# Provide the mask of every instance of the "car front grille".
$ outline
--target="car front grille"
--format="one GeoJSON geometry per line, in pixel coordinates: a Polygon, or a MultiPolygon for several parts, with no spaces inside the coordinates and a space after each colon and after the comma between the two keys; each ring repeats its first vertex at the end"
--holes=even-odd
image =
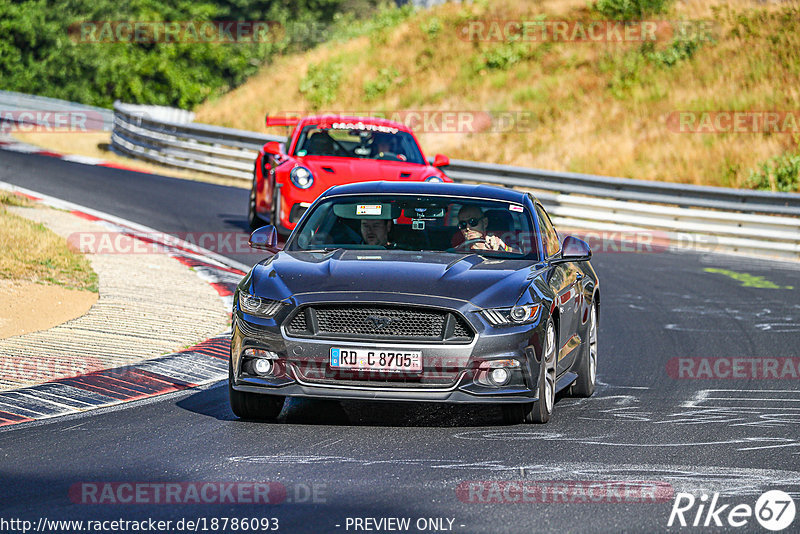
{"type": "Polygon", "coordinates": [[[456,343],[470,343],[474,335],[471,328],[460,314],[443,309],[395,305],[349,304],[326,304],[312,305],[298,309],[286,324],[287,334],[298,337],[310,337],[322,339],[349,339],[379,341],[384,340],[399,340],[456,343]]]}

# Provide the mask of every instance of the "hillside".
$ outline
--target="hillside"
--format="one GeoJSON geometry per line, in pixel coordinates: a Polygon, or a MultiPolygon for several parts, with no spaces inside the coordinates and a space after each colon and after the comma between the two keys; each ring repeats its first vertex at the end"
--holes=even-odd
{"type": "Polygon", "coordinates": [[[621,16],[612,8],[625,2],[606,0],[592,7],[584,0],[522,2],[504,1],[448,4],[425,11],[404,12],[356,26],[350,33],[305,52],[282,55],[237,89],[197,107],[197,121],[264,132],[263,115],[287,111],[382,112],[390,116],[405,111],[461,111],[476,119],[467,131],[448,132],[422,131],[419,136],[427,154],[444,153],[451,157],[586,173],[711,185],[798,190],[800,129],[781,123],[789,133],[750,132],[750,128],[714,133],[682,133],[679,112],[691,112],[689,126],[703,126],[703,112],[750,112],[782,111],[800,119],[800,3],[762,3],[738,1],[639,1],[656,7],[637,19],[661,21],[655,42],[641,39],[609,42],[578,42],[563,39],[513,40],[490,31],[496,21],[568,21],[571,25],[610,20],[621,16]],[[497,123],[503,117],[522,119],[505,129],[497,123]],[[484,28],[472,39],[464,36],[471,28],[484,28]],[[687,21],[681,34],[675,21],[687,21]]]}

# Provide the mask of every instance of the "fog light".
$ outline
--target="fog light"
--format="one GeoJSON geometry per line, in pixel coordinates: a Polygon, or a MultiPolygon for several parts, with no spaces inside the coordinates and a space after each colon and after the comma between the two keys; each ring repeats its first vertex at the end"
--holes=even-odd
{"type": "Polygon", "coordinates": [[[490,373],[490,378],[492,382],[496,385],[501,386],[506,384],[509,380],[511,375],[509,371],[505,368],[499,368],[493,369],[490,373]]]}
{"type": "Polygon", "coordinates": [[[259,358],[254,360],[253,364],[253,368],[256,374],[263,376],[270,374],[272,370],[272,363],[270,360],[259,358]]]}

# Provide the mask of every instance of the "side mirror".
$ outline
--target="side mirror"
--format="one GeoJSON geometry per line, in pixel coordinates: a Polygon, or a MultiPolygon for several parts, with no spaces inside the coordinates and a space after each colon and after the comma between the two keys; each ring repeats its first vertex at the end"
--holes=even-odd
{"type": "Polygon", "coordinates": [[[592,256],[591,250],[588,244],[582,240],[572,236],[566,236],[563,242],[561,257],[556,261],[557,263],[566,262],[577,262],[590,260],[592,256]]]}
{"type": "Polygon", "coordinates": [[[441,167],[448,166],[450,163],[449,157],[446,156],[441,154],[436,154],[434,158],[433,166],[439,168],[437,167],[441,167]]]}
{"type": "Polygon", "coordinates": [[[270,224],[257,229],[251,233],[249,241],[249,247],[256,249],[263,249],[276,254],[280,249],[278,246],[278,234],[276,228],[270,224]]]}
{"type": "Polygon", "coordinates": [[[283,148],[281,143],[276,141],[270,141],[265,144],[263,148],[265,153],[273,155],[283,155],[283,148]]]}

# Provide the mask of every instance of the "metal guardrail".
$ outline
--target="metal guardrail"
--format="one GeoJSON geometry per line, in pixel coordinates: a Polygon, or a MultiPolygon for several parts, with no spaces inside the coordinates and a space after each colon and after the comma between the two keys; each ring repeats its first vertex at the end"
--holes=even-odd
{"type": "Polygon", "coordinates": [[[152,110],[145,106],[135,106],[116,102],[114,106],[114,117],[111,144],[112,149],[122,154],[176,167],[194,170],[225,177],[252,180],[252,171],[258,150],[268,141],[285,141],[284,137],[265,135],[247,131],[188,122],[161,119],[153,116],[152,110]]]}
{"type": "MultiPolygon", "coordinates": [[[[683,248],[700,249],[699,242],[708,250],[754,253],[800,259],[800,194],[741,190],[568,173],[452,159],[445,172],[455,181],[485,183],[532,190],[548,209],[558,225],[600,234],[648,231],[683,248]]],[[[201,124],[165,120],[152,116],[147,107],[115,103],[112,149],[123,154],[160,163],[222,176],[250,181],[257,151],[268,141],[285,141],[284,137],[201,124]]]]}
{"type": "MultiPolygon", "coordinates": [[[[112,130],[113,112],[108,109],[80,104],[53,98],[31,95],[10,91],[0,91],[0,125],[4,120],[5,115],[28,111],[38,111],[54,113],[63,112],[90,112],[90,119],[84,126],[89,130],[112,130]]],[[[33,118],[29,120],[19,121],[28,124],[40,124],[33,118]]]]}

